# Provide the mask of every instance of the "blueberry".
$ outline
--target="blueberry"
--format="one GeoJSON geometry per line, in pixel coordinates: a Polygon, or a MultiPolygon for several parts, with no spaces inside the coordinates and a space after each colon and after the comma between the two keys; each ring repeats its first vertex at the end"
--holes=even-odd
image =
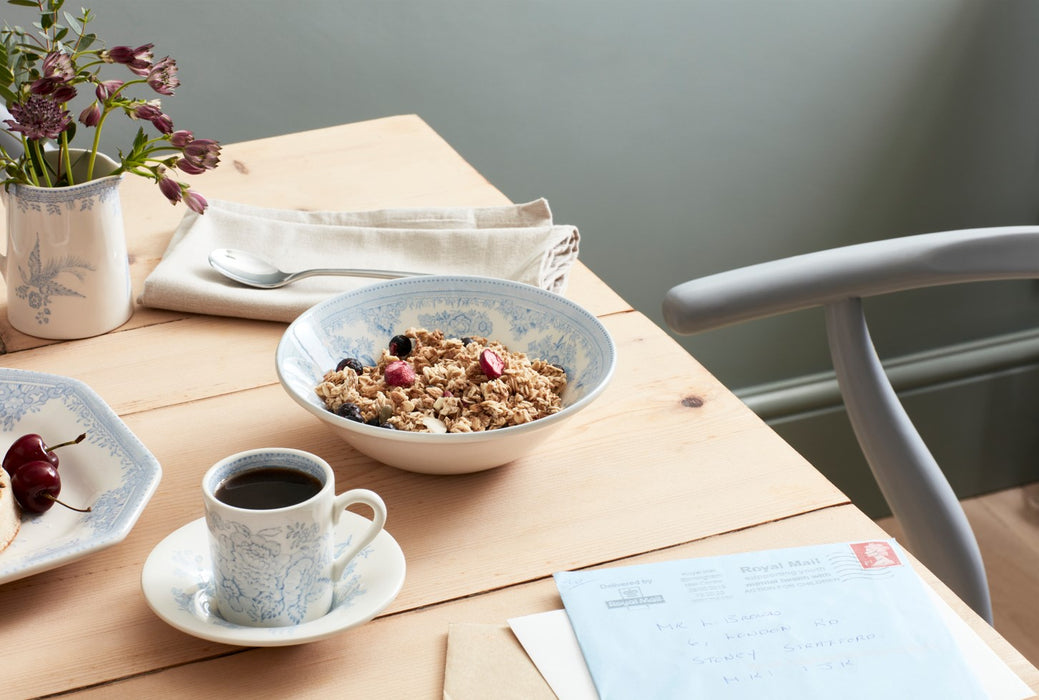
{"type": "Polygon", "coordinates": [[[395,426],[393,424],[387,423],[380,423],[378,427],[394,430],[396,430],[395,426]]]}
{"type": "Polygon", "coordinates": [[[467,336],[461,338],[461,343],[462,341],[463,346],[466,346],[473,342],[473,338],[467,336]]]}
{"type": "Polygon", "coordinates": [[[354,370],[357,375],[362,375],[364,370],[363,366],[357,358],[349,357],[340,361],[336,367],[336,371],[341,371],[348,367],[354,370]]]}
{"type": "Polygon", "coordinates": [[[341,405],[336,409],[335,413],[341,417],[358,422],[364,422],[360,409],[355,403],[347,402],[341,405]]]}
{"type": "Polygon", "coordinates": [[[411,353],[413,347],[411,339],[404,335],[395,335],[389,342],[389,352],[399,359],[403,359],[411,353]]]}

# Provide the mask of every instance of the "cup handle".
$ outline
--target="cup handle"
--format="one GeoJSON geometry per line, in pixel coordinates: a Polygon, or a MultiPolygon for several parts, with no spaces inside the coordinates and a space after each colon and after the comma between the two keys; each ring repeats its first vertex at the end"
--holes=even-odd
{"type": "Polygon", "coordinates": [[[338,523],[347,506],[357,503],[365,504],[373,510],[373,516],[371,524],[363,533],[359,539],[355,542],[343,553],[336,558],[332,567],[332,579],[334,583],[340,579],[347,564],[382,531],[386,520],[386,508],[384,502],[379,495],[372,491],[365,489],[353,489],[337,496],[333,503],[333,525],[338,523]]]}

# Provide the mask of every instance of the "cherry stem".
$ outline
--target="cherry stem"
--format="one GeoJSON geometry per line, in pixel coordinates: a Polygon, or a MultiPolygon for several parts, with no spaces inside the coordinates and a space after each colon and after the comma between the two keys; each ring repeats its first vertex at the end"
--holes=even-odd
{"type": "Polygon", "coordinates": [[[45,446],[45,451],[52,451],[62,447],[81,443],[86,437],[86,433],[83,433],[73,440],[65,442],[49,447],[45,446]]]}
{"type": "Polygon", "coordinates": [[[43,496],[69,509],[77,512],[86,513],[92,512],[91,507],[82,508],[78,508],[65,503],[54,496],[49,494],[43,494],[43,496]]]}

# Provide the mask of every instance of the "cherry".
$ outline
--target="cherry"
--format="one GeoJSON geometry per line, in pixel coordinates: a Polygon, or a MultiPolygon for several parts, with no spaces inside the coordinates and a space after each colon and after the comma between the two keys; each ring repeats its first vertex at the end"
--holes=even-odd
{"type": "Polygon", "coordinates": [[[482,370],[489,379],[496,379],[502,376],[505,366],[505,362],[500,356],[490,349],[484,349],[479,356],[479,363],[482,370]]]}
{"type": "Polygon", "coordinates": [[[71,506],[57,499],[61,489],[61,481],[57,470],[51,462],[44,460],[34,460],[22,464],[14,474],[10,475],[12,489],[15,497],[24,510],[36,513],[43,513],[52,507],[54,503],[58,503],[66,507],[79,512],[90,512],[91,508],[82,509],[71,506]]]}
{"type": "Polygon", "coordinates": [[[12,477],[21,467],[30,462],[39,460],[49,462],[56,469],[59,465],[59,460],[54,450],[68,445],[77,444],[86,438],[85,432],[73,440],[48,447],[41,436],[37,434],[27,434],[20,437],[11,445],[3,459],[2,466],[12,477]]]}

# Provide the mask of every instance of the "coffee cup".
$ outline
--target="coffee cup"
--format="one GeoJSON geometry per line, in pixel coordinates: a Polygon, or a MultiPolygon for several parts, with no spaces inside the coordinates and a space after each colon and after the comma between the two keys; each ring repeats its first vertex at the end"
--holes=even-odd
{"type": "Polygon", "coordinates": [[[231,455],[214,464],[203,477],[202,487],[214,578],[213,606],[222,618],[234,624],[262,627],[298,625],[323,617],[332,607],[335,585],[349,562],[382,531],[387,513],[382,498],[368,489],[353,489],[335,496],[334,474],[328,462],[308,452],[286,448],[262,448],[231,455]],[[373,511],[371,525],[347,542],[336,542],[336,526],[347,506],[361,503],[373,511]]]}

